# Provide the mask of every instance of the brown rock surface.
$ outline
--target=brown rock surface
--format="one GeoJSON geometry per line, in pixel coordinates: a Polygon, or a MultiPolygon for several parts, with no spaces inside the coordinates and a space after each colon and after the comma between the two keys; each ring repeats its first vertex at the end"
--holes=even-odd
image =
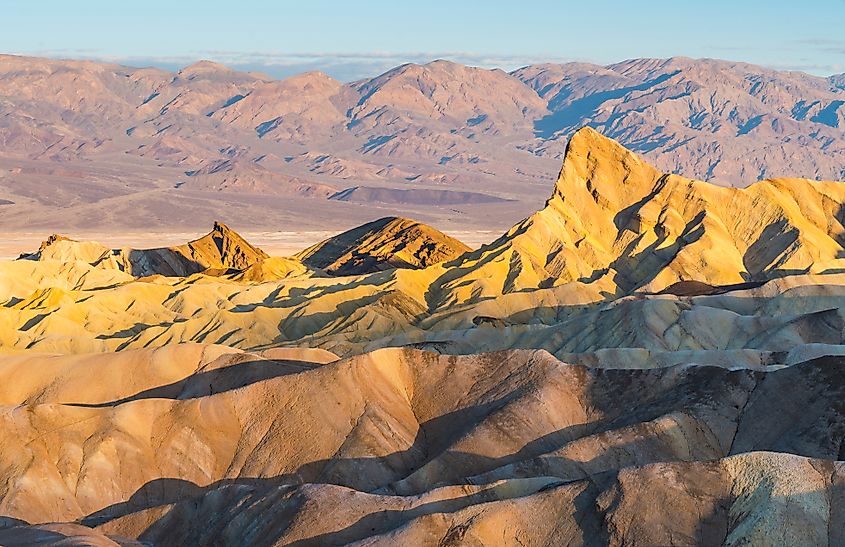
{"type": "Polygon", "coordinates": [[[305,265],[336,275],[360,275],[393,268],[405,268],[418,269],[451,260],[470,249],[462,243],[429,226],[404,218],[386,217],[349,230],[304,250],[296,255],[305,265]]]}
{"type": "MultiPolygon", "coordinates": [[[[6,517],[33,524],[75,520],[108,534],[165,544],[196,543],[217,533],[227,543],[343,543],[355,540],[425,543],[451,537],[461,542],[488,542],[506,532],[526,543],[543,543],[557,533],[573,544],[694,544],[707,541],[835,542],[844,477],[836,460],[841,447],[845,417],[835,403],[843,397],[842,358],[801,363],[785,369],[762,372],[690,365],[645,371],[603,370],[565,364],[540,351],[514,351],[452,358],[411,350],[389,349],[329,364],[265,361],[256,356],[226,354],[186,377],[181,390],[169,383],[120,400],[84,403],[68,401],[69,392],[42,389],[38,403],[9,407],[2,418],[3,510],[6,517]],[[263,361],[266,373],[229,375],[237,384],[227,384],[221,374],[234,367],[255,367],[263,361]]],[[[111,387],[133,392],[113,367],[131,366],[152,383],[165,379],[148,374],[167,357],[147,352],[128,352],[123,366],[99,357],[53,359],[61,374],[114,373],[111,387]]],[[[2,533],[35,533],[20,524],[2,533]]]]}

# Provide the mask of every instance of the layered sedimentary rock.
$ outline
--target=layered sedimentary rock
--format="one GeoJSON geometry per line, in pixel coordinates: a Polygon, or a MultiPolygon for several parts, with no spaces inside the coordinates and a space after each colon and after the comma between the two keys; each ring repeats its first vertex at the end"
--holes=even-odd
{"type": "MultiPolygon", "coordinates": [[[[2,417],[3,513],[19,525],[2,532],[9,537],[34,531],[25,525],[75,521],[102,532],[167,545],[210,541],[216,533],[228,543],[343,543],[355,540],[434,542],[449,538],[482,544],[506,533],[529,544],[545,543],[556,533],[572,544],[655,544],[674,543],[812,540],[812,544],[836,543],[843,478],[840,465],[845,417],[836,404],[843,395],[842,358],[821,359],[770,371],[687,365],[651,370],[601,370],[563,363],[541,351],[513,351],[453,358],[412,350],[389,349],[332,363],[333,356],[307,352],[262,356],[215,347],[177,346],[167,352],[127,351],[116,360],[101,356],[51,358],[40,373],[30,372],[26,389],[7,387],[1,395],[9,406],[2,417]],[[115,394],[74,389],[71,380],[88,374],[105,378],[115,394]],[[196,372],[171,368],[181,360],[198,364],[196,372]],[[127,366],[136,371],[130,385],[121,370],[127,366]]],[[[34,364],[30,361],[6,364],[7,369],[34,364]]]]}
{"type": "Polygon", "coordinates": [[[386,217],[349,230],[306,249],[296,255],[305,265],[336,275],[360,275],[388,269],[403,268],[419,269],[450,260],[469,250],[465,244],[429,226],[404,218],[386,217]]]}
{"type": "Polygon", "coordinates": [[[471,252],[419,224],[393,219],[363,226],[290,258],[268,257],[221,225],[207,237],[166,251],[203,269],[138,277],[121,265],[119,252],[54,236],[30,259],[0,263],[0,404],[0,543],[331,545],[335,544],[840,545],[845,493],[845,286],[841,183],[796,179],[763,181],[739,191],[660,172],[617,144],[586,128],[571,139],[559,179],[544,209],[524,220],[491,244],[471,252]]]}
{"type": "Polygon", "coordinates": [[[202,237],[179,246],[150,249],[111,249],[95,242],[80,242],[55,234],[44,241],[36,253],[24,255],[20,258],[43,261],[84,262],[98,268],[117,269],[135,277],[158,275],[173,277],[186,277],[199,272],[213,273],[224,273],[230,270],[244,270],[270,257],[265,252],[254,246],[224,224],[215,222],[212,231],[202,237]]]}
{"type": "Polygon", "coordinates": [[[586,128],[571,140],[561,173],[546,207],[522,222],[491,244],[467,253],[459,242],[423,225],[403,220],[379,221],[347,232],[305,251],[293,259],[269,258],[224,226],[185,246],[149,251],[114,251],[92,244],[55,240],[39,252],[40,262],[23,260],[0,265],[4,349],[38,349],[44,351],[105,351],[183,341],[224,343],[246,349],[285,345],[312,345],[347,355],[387,345],[413,345],[464,353],[478,348],[543,347],[559,356],[617,348],[643,348],[634,364],[657,352],[689,350],[747,350],[742,359],[770,359],[761,352],[783,352],[799,344],[841,344],[841,277],[845,267],[841,213],[845,185],[797,179],[762,181],[746,189],[723,188],[657,171],[618,144],[586,128]],[[127,274],[187,275],[199,271],[214,274],[197,277],[134,277],[127,274]],[[360,273],[338,281],[307,264],[328,268],[333,274],[360,273]]]}

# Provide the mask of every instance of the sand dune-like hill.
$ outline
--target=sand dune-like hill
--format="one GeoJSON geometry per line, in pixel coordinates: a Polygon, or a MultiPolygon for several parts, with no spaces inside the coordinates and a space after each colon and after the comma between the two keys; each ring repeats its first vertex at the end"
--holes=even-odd
{"type": "Polygon", "coordinates": [[[179,246],[153,249],[111,249],[95,242],[80,242],[55,233],[44,241],[38,251],[21,257],[29,260],[66,262],[81,261],[100,268],[117,269],[136,277],[159,275],[165,276],[184,277],[201,272],[212,274],[225,273],[231,270],[244,270],[269,257],[266,253],[248,242],[224,224],[215,222],[212,231],[202,237],[179,246]]]}
{"type": "Polygon", "coordinates": [[[312,246],[295,256],[310,267],[322,269],[336,275],[356,275],[397,268],[419,269],[450,260],[470,250],[465,244],[433,228],[405,218],[386,217],[355,228],[312,246]]]}
{"type": "Polygon", "coordinates": [[[452,358],[413,350],[392,349],[331,363],[331,357],[302,352],[287,361],[199,346],[187,346],[188,364],[208,362],[182,381],[178,370],[154,372],[171,360],[161,351],[128,352],[122,359],[55,357],[43,376],[59,371],[63,378],[84,377],[85,370],[108,375],[117,394],[131,393],[145,384],[126,385],[122,367],[131,366],[142,381],[165,384],[107,402],[93,394],[83,401],[71,390],[40,388],[32,372],[27,382],[35,390],[3,396],[20,402],[39,392],[37,403],[11,408],[2,416],[3,512],[13,523],[0,532],[12,541],[54,522],[76,522],[106,536],[135,538],[163,545],[209,542],[213,536],[228,544],[346,543],[352,541],[425,543],[451,538],[459,543],[491,541],[505,531],[529,543],[543,543],[555,534],[574,544],[662,544],[670,537],[675,544],[811,539],[824,544],[837,541],[842,479],[838,464],[841,437],[835,433],[845,419],[834,403],[842,397],[841,359],[807,362],[767,373],[692,365],[644,371],[606,371],[562,363],[542,351],[517,351],[452,358]]]}
{"type": "Polygon", "coordinates": [[[517,225],[493,243],[473,251],[432,229],[406,220],[385,219],[352,230],[300,253],[292,260],[267,261],[263,254],[223,226],[196,242],[169,250],[143,251],[123,271],[103,272],[103,264],[90,261],[106,248],[57,252],[72,242],[56,241],[41,253],[55,253],[57,260],[0,264],[4,350],[109,351],[181,341],[223,343],[245,349],[290,345],[309,345],[348,355],[388,345],[408,345],[464,353],[484,348],[542,347],[565,359],[574,354],[626,349],[629,355],[602,353],[576,362],[647,363],[650,358],[673,364],[692,357],[673,354],[680,351],[706,352],[694,358],[720,361],[719,350],[741,351],[742,362],[785,362],[778,352],[806,344],[838,345],[842,342],[840,305],[843,262],[841,208],[845,194],[842,184],[797,179],[762,181],[746,189],[725,188],[657,171],[633,153],[587,128],[571,139],[561,173],[546,207],[517,225]],[[339,283],[319,272],[358,276],[339,283]],[[44,290],[62,289],[62,297],[44,298],[44,290]],[[202,272],[213,275],[179,277],[202,272]]]}
{"type": "Polygon", "coordinates": [[[0,265],[0,542],[85,544],[366,545],[840,545],[845,504],[845,269],[844,184],[800,179],[764,180],[739,190],[662,172],[616,142],[587,127],[570,138],[558,180],[545,207],[476,251],[426,225],[393,216],[360,226],[289,257],[270,257],[221,223],[210,234],[181,246],[149,250],[118,250],[53,235],[34,254],[0,265]]]}

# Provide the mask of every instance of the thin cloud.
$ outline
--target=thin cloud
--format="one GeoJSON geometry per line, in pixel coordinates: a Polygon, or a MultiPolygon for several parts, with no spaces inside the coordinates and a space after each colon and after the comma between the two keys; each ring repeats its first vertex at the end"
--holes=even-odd
{"type": "MultiPolygon", "coordinates": [[[[341,81],[353,81],[376,76],[401,64],[410,63],[422,64],[438,59],[444,59],[471,66],[509,70],[532,64],[545,63],[560,63],[576,61],[601,63],[593,60],[553,55],[495,54],[460,51],[433,51],[399,52],[378,51],[366,52],[274,52],[210,50],[198,50],[182,55],[160,56],[123,56],[111,55],[88,49],[70,49],[59,51],[30,51],[22,54],[56,58],[97,60],[133,66],[153,66],[174,71],[202,59],[218,62],[237,70],[263,72],[275,78],[283,78],[310,71],[322,71],[341,81]]],[[[817,75],[829,75],[845,72],[845,63],[817,63],[802,59],[789,63],[765,64],[768,68],[785,71],[799,71],[817,75]]],[[[841,43],[845,51],[845,41],[826,39],[810,39],[795,41],[820,47],[837,47],[841,43]]]]}
{"type": "Polygon", "coordinates": [[[834,63],[830,64],[810,63],[800,63],[795,63],[768,65],[768,68],[781,71],[795,71],[818,75],[837,75],[838,73],[845,72],[845,64],[834,63]]]}

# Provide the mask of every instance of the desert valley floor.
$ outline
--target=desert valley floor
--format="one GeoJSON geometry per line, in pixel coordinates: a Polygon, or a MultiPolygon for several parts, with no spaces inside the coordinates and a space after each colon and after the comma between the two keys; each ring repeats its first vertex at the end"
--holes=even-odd
{"type": "Polygon", "coordinates": [[[585,127],[570,138],[557,182],[549,180],[546,206],[500,235],[464,241],[459,234],[403,218],[381,218],[337,235],[322,234],[293,252],[269,252],[221,222],[200,239],[148,249],[52,236],[17,259],[0,260],[0,544],[84,545],[726,545],[844,545],[845,530],[845,184],[801,179],[766,179],[739,190],[661,172],[611,139],[585,127]]]}

